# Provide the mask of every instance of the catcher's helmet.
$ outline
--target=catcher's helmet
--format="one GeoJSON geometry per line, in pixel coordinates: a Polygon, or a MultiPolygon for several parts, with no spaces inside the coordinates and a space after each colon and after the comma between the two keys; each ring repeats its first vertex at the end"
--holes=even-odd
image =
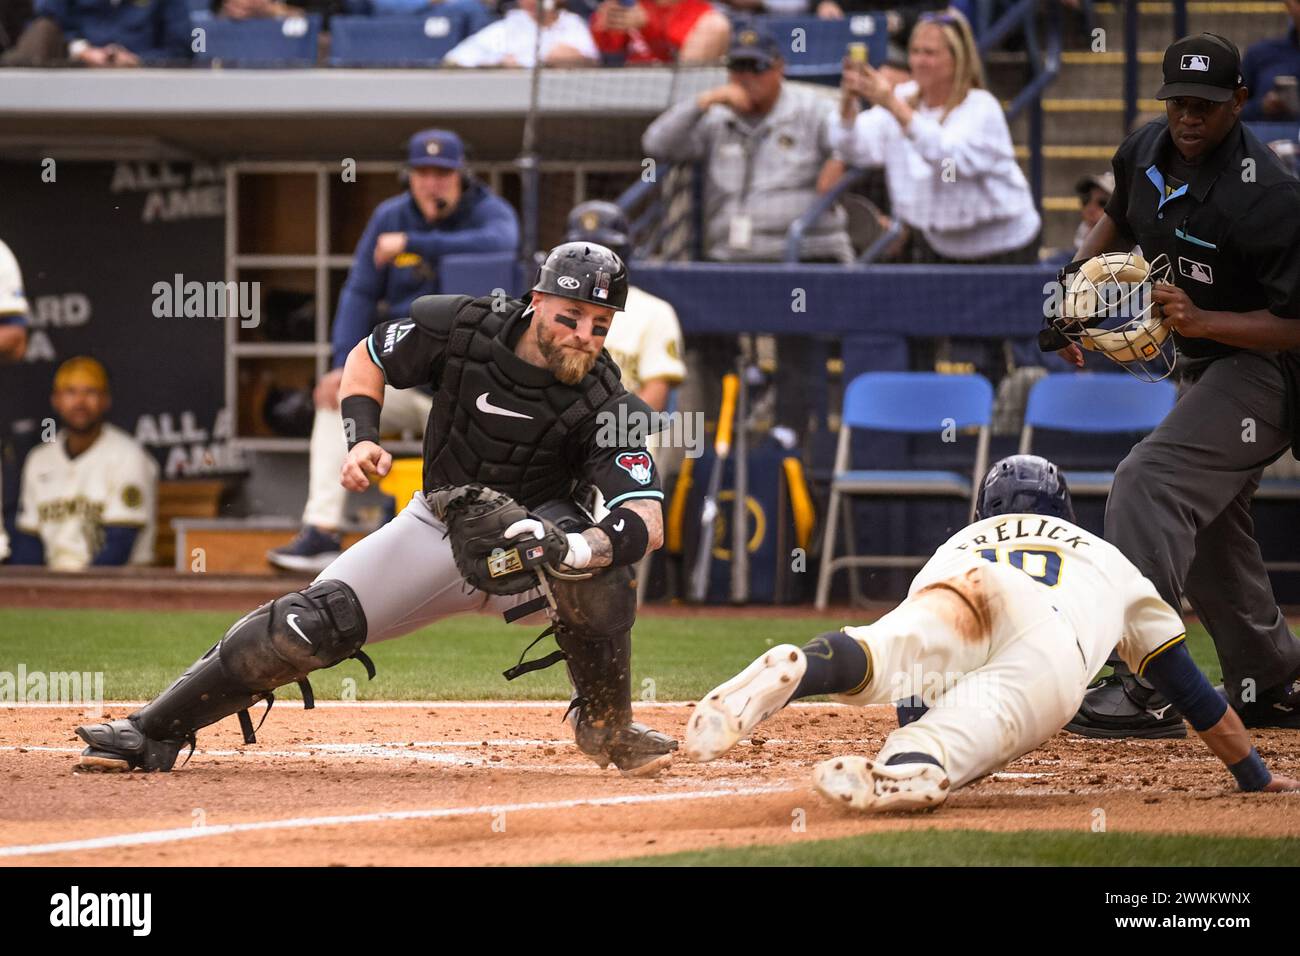
{"type": "Polygon", "coordinates": [[[1055,464],[1041,457],[1032,455],[1014,455],[1002,459],[995,463],[985,477],[978,492],[975,517],[980,520],[997,515],[1024,513],[1058,517],[1074,522],[1075,516],[1069,491],[1064,476],[1055,464]]]}
{"type": "Polygon", "coordinates": [[[628,287],[627,270],[621,258],[603,245],[583,241],[564,243],[551,250],[541,267],[532,291],[555,295],[621,310],[625,306],[628,287]]]}
{"type": "Polygon", "coordinates": [[[580,241],[599,244],[608,247],[626,262],[629,257],[631,249],[630,225],[622,209],[613,202],[594,200],[576,205],[568,216],[566,242],[580,241]]]}
{"type": "Polygon", "coordinates": [[[1141,256],[1131,252],[1102,254],[1072,266],[1063,274],[1063,296],[1059,313],[1054,323],[1059,331],[1082,348],[1102,353],[1139,379],[1155,382],[1168,377],[1174,369],[1174,340],[1151,293],[1155,283],[1172,283],[1172,266],[1163,253],[1149,263],[1141,256]]]}

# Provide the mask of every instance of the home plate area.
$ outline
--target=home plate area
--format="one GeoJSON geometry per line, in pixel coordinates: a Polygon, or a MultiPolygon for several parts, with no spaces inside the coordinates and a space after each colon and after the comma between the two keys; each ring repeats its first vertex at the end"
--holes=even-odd
{"type": "MultiPolygon", "coordinates": [[[[309,712],[290,702],[275,707],[252,746],[244,746],[234,719],[201,732],[194,757],[171,774],[81,774],[73,771],[81,744],[73,729],[82,722],[124,716],[137,705],[111,704],[95,719],[72,708],[0,706],[0,777],[7,794],[0,811],[0,865],[506,865],[612,860],[715,847],[786,843],[903,829],[1088,830],[1102,805],[1110,831],[1300,835],[1300,816],[1285,795],[1239,795],[1217,761],[1196,741],[1095,741],[1061,734],[1000,772],[955,793],[938,813],[860,816],[827,804],[809,786],[812,767],[831,755],[873,753],[897,723],[891,708],[806,704],[786,709],[719,761],[697,766],[680,757],[670,771],[652,780],[629,779],[599,768],[577,751],[562,718],[564,702],[324,703],[309,712]]],[[[690,704],[642,704],[636,718],[681,739],[690,704]]],[[[1269,762],[1293,772],[1300,760],[1295,734],[1262,732],[1258,747],[1269,762]]]]}

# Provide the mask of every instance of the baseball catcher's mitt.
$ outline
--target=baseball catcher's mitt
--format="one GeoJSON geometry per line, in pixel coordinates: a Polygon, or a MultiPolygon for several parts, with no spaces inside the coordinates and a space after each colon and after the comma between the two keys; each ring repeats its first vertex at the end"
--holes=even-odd
{"type": "Polygon", "coordinates": [[[567,537],[553,523],[533,516],[511,497],[480,485],[473,484],[440,489],[430,493],[427,500],[434,515],[446,524],[456,565],[465,580],[474,587],[493,594],[516,594],[538,586],[537,568],[545,564],[558,566],[569,551],[567,537]],[[507,537],[507,528],[526,519],[542,529],[542,537],[536,537],[530,530],[507,537]]]}

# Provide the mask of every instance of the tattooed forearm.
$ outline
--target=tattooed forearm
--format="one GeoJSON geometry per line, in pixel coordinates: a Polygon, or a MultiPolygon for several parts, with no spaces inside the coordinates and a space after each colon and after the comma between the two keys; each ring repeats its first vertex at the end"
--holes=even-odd
{"type": "MultiPolygon", "coordinates": [[[[647,552],[657,550],[663,544],[663,523],[661,503],[657,500],[642,499],[633,501],[621,506],[636,513],[645,523],[648,535],[648,543],[647,552]]],[[[582,536],[590,546],[592,555],[587,567],[593,568],[606,567],[612,563],[613,548],[609,538],[604,530],[597,526],[584,531],[582,536]]]]}

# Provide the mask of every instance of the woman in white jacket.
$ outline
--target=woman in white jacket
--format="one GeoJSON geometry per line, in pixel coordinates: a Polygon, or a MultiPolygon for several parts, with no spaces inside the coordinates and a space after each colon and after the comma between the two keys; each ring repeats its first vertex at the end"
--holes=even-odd
{"type": "Polygon", "coordinates": [[[893,215],[907,224],[912,233],[910,260],[916,262],[1036,263],[1041,221],[1024,176],[1015,160],[1011,137],[1001,105],[983,86],[982,68],[969,26],[962,14],[952,9],[923,16],[913,32],[908,53],[912,79],[894,88],[886,77],[863,62],[846,64],[842,80],[843,104],[830,128],[830,145],[839,158],[853,166],[884,167],[893,215]],[[873,107],[857,113],[858,96],[873,107]]]}

